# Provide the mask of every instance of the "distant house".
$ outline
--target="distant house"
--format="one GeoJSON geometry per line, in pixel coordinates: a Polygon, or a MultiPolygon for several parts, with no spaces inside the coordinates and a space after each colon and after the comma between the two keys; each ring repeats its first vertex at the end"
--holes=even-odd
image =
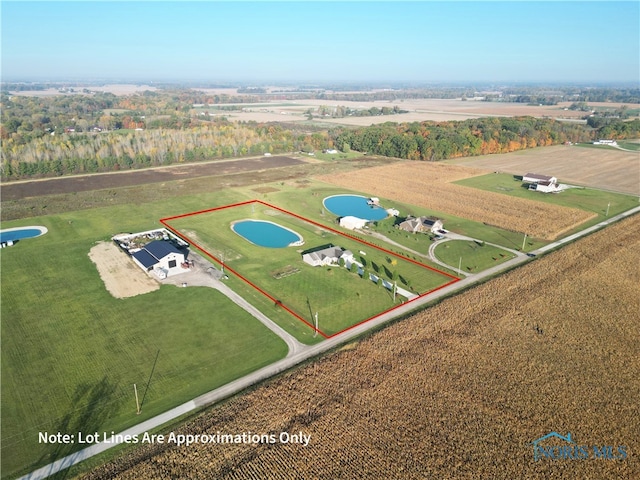
{"type": "Polygon", "coordinates": [[[617,146],[617,144],[616,140],[604,139],[600,139],[598,140],[593,142],[594,145],[602,145],[617,146]]]}
{"type": "Polygon", "coordinates": [[[557,178],[555,177],[543,175],[532,173],[528,173],[523,176],[522,181],[524,182],[533,183],[546,182],[553,183],[557,183],[557,178]]]}
{"type": "Polygon", "coordinates": [[[341,227],[351,230],[363,228],[368,222],[367,220],[363,219],[353,216],[345,216],[340,218],[339,223],[341,227]]]}
{"type": "Polygon", "coordinates": [[[309,252],[303,254],[302,258],[304,262],[312,266],[335,265],[339,264],[339,260],[342,258],[348,266],[354,261],[353,253],[349,250],[345,250],[340,247],[335,246],[331,246],[323,249],[309,252]]]}
{"type": "Polygon", "coordinates": [[[145,271],[153,271],[159,278],[163,279],[169,276],[179,273],[183,273],[182,264],[185,263],[185,256],[183,252],[176,247],[173,243],[163,240],[154,240],[135,252],[132,252],[131,255],[137,265],[145,271]]]}
{"type": "Polygon", "coordinates": [[[438,233],[438,230],[443,230],[443,224],[442,220],[432,217],[420,216],[422,217],[407,217],[407,219],[398,225],[398,228],[411,233],[422,233],[427,232],[438,233]]]}

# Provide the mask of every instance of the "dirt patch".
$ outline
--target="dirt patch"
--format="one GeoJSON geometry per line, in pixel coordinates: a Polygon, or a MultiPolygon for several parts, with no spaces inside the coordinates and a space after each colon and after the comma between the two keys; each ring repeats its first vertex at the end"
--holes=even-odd
{"type": "Polygon", "coordinates": [[[101,242],[92,248],[88,255],[97,268],[100,276],[104,283],[107,290],[116,298],[126,298],[151,292],[160,288],[160,284],[149,276],[133,263],[133,261],[112,242],[101,242]]]}
{"type": "Polygon", "coordinates": [[[347,188],[357,185],[363,190],[396,201],[419,206],[499,227],[507,230],[521,232],[531,236],[548,240],[553,240],[597,215],[582,210],[512,197],[453,184],[454,181],[486,173],[486,171],[461,166],[438,163],[408,161],[391,165],[320,177],[320,180],[347,188]]]}
{"type": "Polygon", "coordinates": [[[271,187],[258,187],[260,188],[256,188],[252,189],[252,191],[263,194],[275,192],[279,191],[279,189],[271,187]]]}
{"type": "Polygon", "coordinates": [[[569,183],[610,190],[636,195],[640,195],[640,167],[638,152],[627,152],[620,150],[574,146],[555,146],[526,150],[505,154],[480,156],[446,161],[451,163],[509,173],[516,175],[522,175],[528,172],[544,174],[554,176],[564,183],[569,183]]]}

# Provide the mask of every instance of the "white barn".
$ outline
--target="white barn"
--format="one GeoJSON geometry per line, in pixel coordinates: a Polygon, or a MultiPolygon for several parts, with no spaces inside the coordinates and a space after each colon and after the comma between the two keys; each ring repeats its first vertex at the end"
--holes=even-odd
{"type": "Polygon", "coordinates": [[[367,220],[363,219],[353,216],[345,216],[340,218],[339,223],[341,227],[351,230],[363,228],[368,222],[367,220]]]}
{"type": "Polygon", "coordinates": [[[558,181],[556,177],[532,173],[528,173],[523,176],[522,181],[525,182],[532,183],[536,184],[542,182],[547,182],[557,184],[558,181]]]}
{"type": "Polygon", "coordinates": [[[184,272],[182,265],[185,261],[185,254],[177,248],[171,242],[162,240],[156,240],[149,243],[142,248],[136,251],[131,254],[136,264],[146,272],[153,271],[159,278],[163,279],[169,276],[184,272]]]}

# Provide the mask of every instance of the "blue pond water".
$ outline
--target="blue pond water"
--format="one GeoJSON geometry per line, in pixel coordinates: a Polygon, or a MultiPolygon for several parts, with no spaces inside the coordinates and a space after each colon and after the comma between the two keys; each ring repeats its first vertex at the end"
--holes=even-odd
{"type": "Polygon", "coordinates": [[[367,198],[355,195],[335,195],[324,199],[323,203],[326,209],[338,216],[352,216],[371,221],[380,220],[386,218],[387,214],[384,208],[371,206],[367,204],[367,198]]]}
{"type": "Polygon", "coordinates": [[[29,227],[24,228],[4,230],[5,231],[0,231],[0,243],[5,243],[10,241],[14,241],[29,238],[36,237],[46,233],[46,229],[41,228],[29,227]]]}
{"type": "Polygon", "coordinates": [[[293,244],[302,244],[303,240],[301,236],[293,231],[271,222],[263,221],[245,220],[235,223],[232,227],[233,231],[255,245],[270,248],[283,248],[293,244]]]}

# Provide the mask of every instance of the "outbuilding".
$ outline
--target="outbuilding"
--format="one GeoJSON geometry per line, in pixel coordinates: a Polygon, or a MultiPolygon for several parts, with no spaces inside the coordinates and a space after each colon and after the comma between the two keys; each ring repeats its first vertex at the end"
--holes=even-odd
{"type": "Polygon", "coordinates": [[[140,249],[131,253],[133,260],[145,271],[153,271],[159,278],[163,279],[172,275],[184,272],[182,266],[185,262],[185,254],[170,241],[160,240],[156,240],[149,243],[140,249]]]}
{"type": "Polygon", "coordinates": [[[522,180],[523,182],[532,183],[536,184],[542,182],[546,182],[554,184],[558,182],[556,177],[538,174],[532,173],[528,173],[523,176],[522,180]]]}

